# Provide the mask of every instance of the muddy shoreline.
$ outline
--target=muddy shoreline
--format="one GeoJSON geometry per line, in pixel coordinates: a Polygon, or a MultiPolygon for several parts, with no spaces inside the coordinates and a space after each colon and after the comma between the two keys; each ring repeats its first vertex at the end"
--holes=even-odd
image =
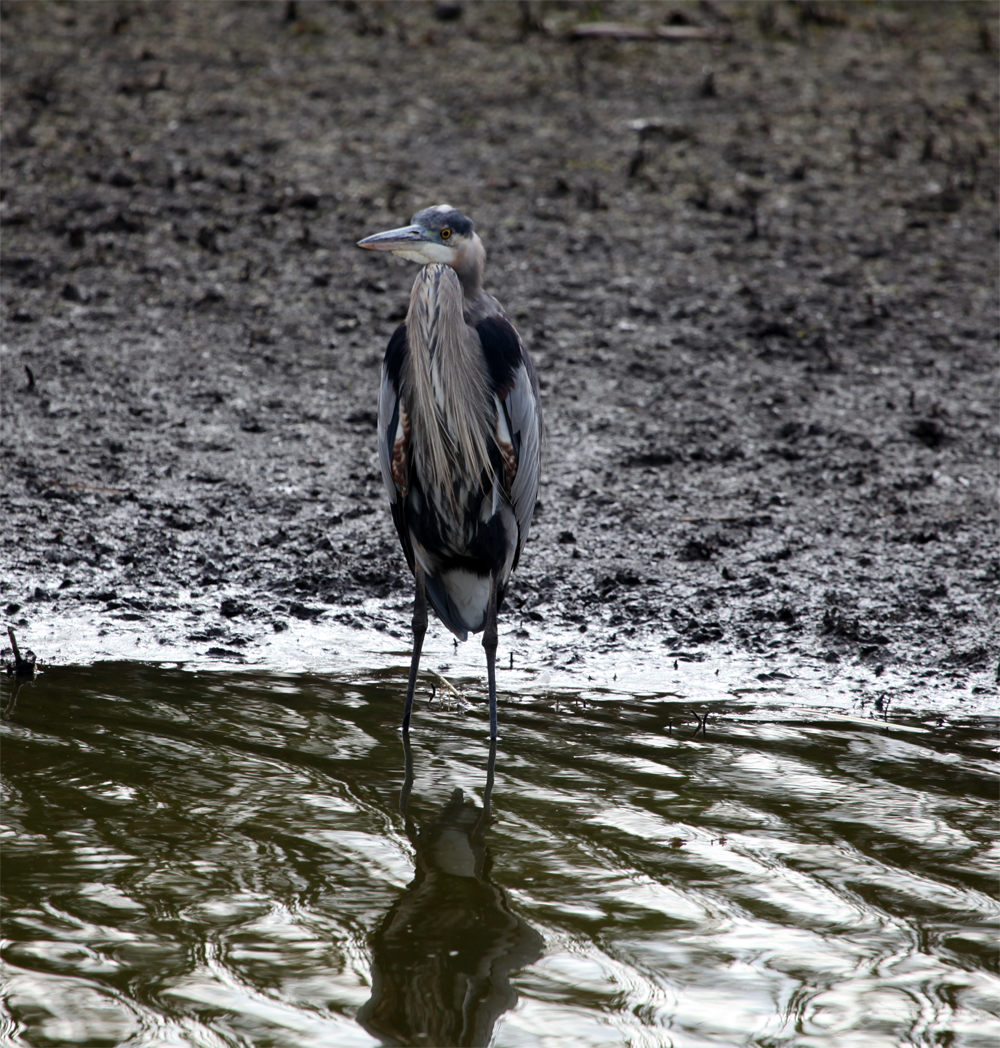
{"type": "Polygon", "coordinates": [[[871,693],[884,678],[912,696],[986,697],[996,680],[997,275],[996,8],[986,5],[599,5],[606,21],[703,27],[713,38],[679,43],[568,38],[585,9],[568,5],[13,3],[3,3],[3,527],[0,595],[5,619],[44,662],[46,630],[136,639],[135,652],[254,663],[272,638],[292,629],[378,631],[405,646],[412,586],[384,504],[375,451],[375,399],[381,352],[406,303],[413,269],[355,249],[357,238],[403,222],[419,207],[447,200],[473,216],[490,255],[485,279],[520,329],[539,371],[548,434],[537,518],[505,611],[501,645],[584,678],[588,657],[642,650],[644,660],[739,659],[855,675],[871,693]]]}

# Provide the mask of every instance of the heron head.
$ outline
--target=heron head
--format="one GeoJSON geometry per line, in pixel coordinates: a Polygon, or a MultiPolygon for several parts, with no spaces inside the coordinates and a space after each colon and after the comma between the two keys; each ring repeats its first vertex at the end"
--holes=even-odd
{"type": "Polygon", "coordinates": [[[374,234],[358,242],[358,246],[366,249],[389,251],[405,259],[422,264],[441,263],[456,269],[464,284],[469,277],[479,278],[485,256],[481,241],[474,231],[474,223],[458,210],[447,205],[436,205],[417,212],[413,217],[410,225],[374,234]]]}

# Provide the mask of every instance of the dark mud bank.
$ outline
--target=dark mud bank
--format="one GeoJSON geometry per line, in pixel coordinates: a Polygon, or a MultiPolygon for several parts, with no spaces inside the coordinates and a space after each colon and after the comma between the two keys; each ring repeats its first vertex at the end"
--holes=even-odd
{"type": "Polygon", "coordinates": [[[996,8],[959,4],[902,7],[601,4],[604,18],[646,25],[672,18],[713,31],[714,39],[674,43],[567,38],[583,8],[478,3],[443,21],[431,5],[299,4],[3,4],[3,609],[27,645],[47,622],[79,620],[218,658],[246,659],[298,621],[406,635],[411,584],[385,509],[375,451],[375,394],[382,349],[404,310],[413,270],[355,250],[355,240],[443,200],[471,213],[490,253],[486,284],[508,308],[537,362],[549,433],[534,531],[504,614],[507,638],[565,666],[608,650],[660,652],[665,664],[706,654],[861,669],[912,691],[983,694],[996,669],[997,280],[996,8]]]}

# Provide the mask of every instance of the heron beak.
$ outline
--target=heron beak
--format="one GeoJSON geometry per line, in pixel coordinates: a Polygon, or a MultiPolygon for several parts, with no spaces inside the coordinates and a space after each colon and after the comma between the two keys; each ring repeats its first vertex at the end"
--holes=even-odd
{"type": "Polygon", "coordinates": [[[424,229],[417,225],[410,225],[374,234],[358,242],[357,246],[366,249],[388,251],[412,250],[427,243],[424,229]]]}

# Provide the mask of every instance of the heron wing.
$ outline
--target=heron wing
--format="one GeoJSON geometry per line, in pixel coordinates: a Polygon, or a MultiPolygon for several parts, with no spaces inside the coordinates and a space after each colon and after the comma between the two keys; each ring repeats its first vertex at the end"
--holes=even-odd
{"type": "Polygon", "coordinates": [[[391,467],[394,438],[398,426],[399,406],[399,397],[391,382],[383,363],[379,393],[378,412],[378,449],[380,470],[390,504],[394,503],[400,496],[394,480],[391,467]]]}
{"type": "Polygon", "coordinates": [[[413,555],[409,533],[405,519],[405,494],[410,472],[408,423],[405,407],[400,396],[402,366],[407,349],[406,323],[399,325],[390,339],[382,366],[378,408],[378,449],[380,470],[389,501],[393,520],[409,565],[413,567],[413,555]],[[404,421],[401,434],[400,418],[404,421]]]}
{"type": "Polygon", "coordinates": [[[501,402],[507,411],[509,427],[517,447],[517,471],[511,485],[510,497],[519,529],[518,548],[513,567],[516,567],[521,550],[526,542],[535,506],[539,484],[542,428],[537,380],[530,362],[525,353],[524,362],[516,374],[514,384],[505,400],[501,402]]]}
{"type": "Polygon", "coordinates": [[[382,366],[378,406],[378,442],[379,462],[384,484],[391,504],[400,498],[401,488],[397,481],[399,470],[393,470],[393,461],[401,408],[400,393],[403,362],[407,350],[405,322],[396,328],[388,344],[382,366]]]}
{"type": "Polygon", "coordinates": [[[515,566],[528,535],[537,495],[540,469],[542,423],[537,379],[529,356],[516,330],[505,317],[491,316],[480,321],[476,326],[490,374],[491,385],[504,419],[498,415],[497,443],[505,460],[509,459],[504,446],[508,432],[514,468],[508,471],[508,493],[518,525],[518,545],[515,566]]]}

